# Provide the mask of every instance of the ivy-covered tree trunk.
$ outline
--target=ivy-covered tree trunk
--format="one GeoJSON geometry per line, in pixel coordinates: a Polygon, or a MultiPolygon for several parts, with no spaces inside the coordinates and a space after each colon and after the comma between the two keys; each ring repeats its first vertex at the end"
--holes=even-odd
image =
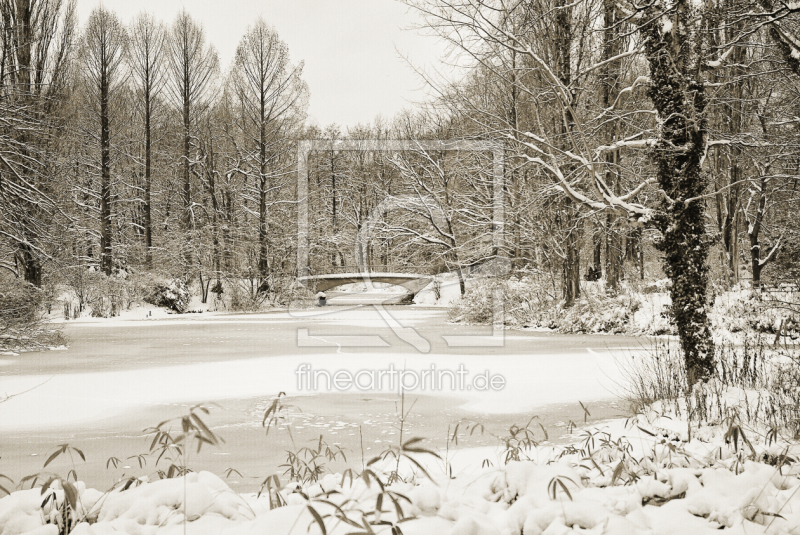
{"type": "Polygon", "coordinates": [[[696,70],[691,63],[693,39],[689,21],[692,8],[687,0],[678,0],[669,14],[669,24],[660,20],[662,14],[653,9],[656,21],[643,27],[647,57],[650,69],[651,85],[648,94],[658,114],[659,138],[651,154],[657,169],[657,179],[665,197],[653,221],[662,234],[657,246],[664,254],[664,271],[671,281],[672,314],[684,354],[689,389],[699,382],[705,382],[713,375],[715,367],[715,349],[710,329],[707,311],[708,255],[710,240],[705,228],[706,214],[704,201],[698,198],[705,193],[709,181],[701,170],[701,160],[705,146],[705,126],[703,116],[705,105],[704,86],[695,79],[696,70]]]}

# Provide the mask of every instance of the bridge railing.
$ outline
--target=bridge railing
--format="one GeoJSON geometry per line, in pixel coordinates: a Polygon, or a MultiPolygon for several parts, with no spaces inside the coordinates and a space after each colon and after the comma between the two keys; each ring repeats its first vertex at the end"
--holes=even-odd
{"type": "Polygon", "coordinates": [[[383,265],[361,266],[353,265],[331,266],[312,266],[308,275],[326,275],[356,273],[372,273],[376,274],[387,273],[426,275],[432,273],[432,266],[419,266],[393,264],[389,265],[383,265]]]}

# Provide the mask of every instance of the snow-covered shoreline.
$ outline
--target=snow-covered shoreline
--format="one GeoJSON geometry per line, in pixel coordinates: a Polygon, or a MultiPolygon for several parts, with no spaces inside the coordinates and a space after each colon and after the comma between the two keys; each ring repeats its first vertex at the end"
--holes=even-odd
{"type": "MultiPolygon", "coordinates": [[[[432,479],[406,461],[400,465],[402,481],[386,484],[394,462],[377,461],[370,469],[385,481],[381,486],[373,479],[330,474],[304,484],[284,482],[279,493],[237,494],[219,477],[206,471],[158,481],[138,480],[127,490],[101,491],[74,484],[77,496],[74,517],[80,520],[72,533],[83,534],[128,533],[134,534],[209,533],[297,535],[321,532],[320,521],[328,534],[346,534],[365,521],[375,533],[392,533],[393,525],[406,534],[493,535],[591,533],[615,535],[710,534],[722,529],[749,535],[756,533],[788,534],[800,531],[800,468],[795,460],[787,464],[779,459],[791,453],[787,445],[753,440],[751,454],[742,442],[726,442],[725,426],[709,427],[702,437],[685,442],[663,433],[653,418],[642,415],[635,419],[615,420],[586,429],[570,447],[541,446],[512,452],[507,448],[448,449],[439,459],[423,454],[415,456],[426,468],[432,479]],[[270,501],[284,505],[270,510],[270,501]]],[[[52,492],[37,488],[17,492],[0,499],[0,526],[4,535],[27,533],[56,534],[65,496],[62,482],[49,484],[55,499],[42,507],[43,496],[52,492]]]]}

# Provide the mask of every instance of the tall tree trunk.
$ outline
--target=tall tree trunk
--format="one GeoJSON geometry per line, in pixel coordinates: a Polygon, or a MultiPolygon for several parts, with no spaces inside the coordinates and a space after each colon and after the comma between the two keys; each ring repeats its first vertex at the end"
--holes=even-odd
{"type": "MultiPolygon", "coordinates": [[[[520,173],[518,169],[511,169],[507,172],[508,166],[504,166],[504,173],[509,172],[510,181],[504,181],[505,200],[512,212],[507,220],[513,226],[510,230],[513,241],[512,259],[511,263],[512,269],[520,269],[522,264],[520,245],[520,225],[518,209],[520,195],[520,173]]],[[[510,93],[511,98],[508,109],[508,122],[513,132],[519,132],[519,121],[517,108],[518,104],[518,95],[516,50],[511,50],[510,93]]],[[[493,255],[497,256],[498,252],[495,244],[493,255]]],[[[507,226],[504,230],[506,234],[510,231],[507,226]]],[[[508,255],[508,250],[503,254],[508,255]]]]}
{"type": "MultiPolygon", "coordinates": [[[[564,285],[563,292],[565,307],[571,307],[580,295],[580,254],[579,239],[581,227],[578,224],[568,230],[565,243],[566,255],[563,264],[563,281],[564,285]]],[[[574,211],[570,209],[572,203],[570,200],[568,211],[569,214],[574,214],[574,211]]],[[[569,221],[577,223],[577,218],[573,215],[569,221]]]]}
{"type": "Polygon", "coordinates": [[[152,111],[151,98],[149,88],[146,88],[145,97],[145,171],[144,206],[144,233],[146,252],[146,257],[145,261],[148,269],[152,269],[152,226],[151,203],[152,175],[151,176],[152,154],[152,148],[151,115],[152,111]]]}
{"type": "Polygon", "coordinates": [[[268,229],[266,200],[267,194],[267,179],[263,171],[260,178],[259,191],[259,226],[258,239],[259,245],[258,268],[259,285],[263,284],[267,279],[269,274],[268,249],[268,229]]]}
{"type": "MultiPolygon", "coordinates": [[[[617,84],[620,73],[619,61],[609,61],[618,54],[622,46],[620,42],[621,36],[620,22],[617,18],[616,6],[613,0],[604,0],[604,20],[602,60],[607,62],[603,68],[601,99],[601,105],[603,109],[610,109],[618,94],[617,84]]],[[[622,274],[622,225],[615,214],[608,214],[606,224],[606,290],[616,295],[622,274]]],[[[605,182],[618,196],[621,191],[618,173],[620,152],[616,151],[611,151],[606,154],[605,175],[605,182]]],[[[617,121],[608,121],[605,131],[606,143],[611,145],[617,138],[617,121]]]]}
{"type": "Polygon", "coordinates": [[[191,224],[190,208],[191,204],[190,159],[191,142],[190,131],[191,122],[190,107],[190,100],[191,96],[189,92],[189,74],[187,71],[184,75],[183,110],[183,167],[182,171],[183,175],[184,227],[187,231],[191,224]]]}
{"type": "Polygon", "coordinates": [[[101,241],[100,245],[101,261],[101,269],[106,275],[110,275],[112,271],[111,224],[111,187],[110,180],[111,170],[110,147],[109,102],[109,87],[105,72],[101,73],[100,88],[101,154],[101,207],[100,211],[101,225],[101,241]]]}
{"type": "Polygon", "coordinates": [[[602,277],[602,253],[605,231],[602,224],[595,222],[592,238],[593,245],[592,266],[594,273],[595,280],[602,277]]]}
{"type": "Polygon", "coordinates": [[[759,290],[761,286],[761,274],[764,266],[761,262],[760,245],[757,233],[749,233],[748,235],[750,243],[752,279],[752,287],[759,290]]]}
{"type": "MultiPolygon", "coordinates": [[[[334,238],[338,230],[337,227],[337,189],[335,167],[335,160],[333,151],[331,151],[331,157],[330,162],[331,168],[330,175],[332,190],[332,231],[334,238]]],[[[339,262],[340,255],[338,248],[338,245],[334,245],[337,249],[333,251],[332,260],[333,266],[344,265],[344,261],[339,262]]]]}
{"type": "MultiPolygon", "coordinates": [[[[697,81],[689,62],[694,52],[688,49],[692,41],[683,37],[691,34],[689,19],[693,10],[688,0],[677,0],[674,9],[674,22],[671,31],[664,31],[661,24],[644,25],[645,48],[652,80],[648,93],[660,120],[659,138],[652,153],[659,185],[666,195],[654,220],[663,237],[656,246],[664,253],[665,272],[671,281],[672,314],[683,350],[689,389],[701,381],[706,381],[715,373],[715,348],[710,329],[707,308],[708,262],[709,237],[705,231],[706,213],[703,199],[688,201],[703,196],[708,185],[700,166],[705,146],[705,127],[703,116],[706,103],[703,84],[697,81]]],[[[657,8],[648,8],[647,13],[662,15],[657,8]]]]}
{"type": "MultiPolygon", "coordinates": [[[[564,228],[566,232],[565,251],[562,268],[563,292],[565,307],[571,307],[580,295],[580,233],[582,227],[579,223],[578,212],[579,208],[570,199],[566,199],[562,202],[564,214],[564,228]]],[[[571,26],[572,9],[568,7],[566,0],[558,0],[555,26],[555,43],[558,56],[557,66],[558,70],[557,75],[563,85],[571,90],[570,105],[575,105],[575,93],[572,89],[571,68],[572,24],[571,26]]],[[[574,118],[570,112],[570,108],[566,108],[561,123],[561,139],[565,149],[569,148],[569,135],[574,128],[574,118]]]]}
{"type": "Polygon", "coordinates": [[[333,232],[335,233],[337,229],[337,190],[335,168],[335,163],[333,157],[331,159],[331,174],[332,196],[332,224],[333,232]]]}
{"type": "Polygon", "coordinates": [[[16,255],[17,262],[20,268],[25,281],[39,287],[42,285],[42,265],[32,247],[24,243],[18,244],[16,255]]]}
{"type": "MultiPolygon", "coordinates": [[[[742,219],[741,214],[740,197],[743,190],[741,160],[743,156],[741,148],[737,145],[730,145],[729,150],[731,160],[729,170],[728,210],[723,235],[728,267],[729,281],[732,285],[738,284],[740,278],[739,261],[739,235],[742,219]]],[[[728,125],[727,129],[733,137],[740,134],[747,128],[744,123],[745,71],[746,56],[744,43],[734,48],[730,57],[732,82],[730,88],[731,94],[730,111],[726,118],[728,125]]],[[[743,23],[726,26],[726,42],[732,42],[743,32],[743,23]]]]}
{"type": "Polygon", "coordinates": [[[267,163],[267,159],[266,148],[267,142],[265,109],[266,105],[264,94],[262,91],[260,114],[259,151],[259,171],[260,175],[259,190],[259,256],[258,264],[259,280],[259,287],[265,284],[269,276],[268,245],[267,192],[268,194],[267,163]]]}
{"type": "Polygon", "coordinates": [[[203,284],[202,271],[200,272],[200,276],[202,295],[202,303],[206,304],[208,295],[208,289],[213,278],[219,280],[220,264],[219,217],[220,212],[217,197],[215,177],[216,177],[215,152],[214,153],[213,135],[209,134],[208,150],[206,156],[206,183],[207,193],[211,202],[211,223],[212,245],[212,269],[214,276],[209,276],[204,288],[203,284]]]}
{"type": "MultiPolygon", "coordinates": [[[[19,96],[23,108],[33,108],[35,98],[31,76],[33,71],[32,60],[32,50],[35,26],[30,0],[16,0],[16,6],[11,8],[13,14],[4,8],[4,25],[8,31],[16,34],[8,37],[7,46],[15,46],[17,65],[9,74],[19,88],[19,96]]],[[[42,265],[38,254],[32,244],[38,241],[39,236],[35,228],[36,213],[40,211],[37,205],[26,200],[21,200],[26,206],[26,213],[22,214],[23,225],[20,229],[23,239],[16,244],[16,256],[21,264],[24,280],[38,287],[42,285],[42,265]]],[[[34,140],[23,128],[19,139],[23,160],[30,156],[28,145],[34,140]]],[[[26,173],[26,168],[22,168],[22,173],[26,173]]]]}
{"type": "Polygon", "coordinates": [[[189,247],[190,245],[189,232],[192,226],[191,203],[191,182],[190,178],[191,166],[190,160],[191,140],[191,130],[190,82],[187,61],[184,73],[183,86],[183,104],[182,108],[183,128],[183,161],[182,172],[183,176],[182,193],[184,207],[182,222],[185,238],[183,257],[183,264],[184,277],[188,283],[191,278],[192,253],[189,247]]]}
{"type": "Polygon", "coordinates": [[[611,294],[617,294],[622,272],[622,263],[621,230],[619,222],[619,218],[613,214],[607,215],[607,231],[605,243],[606,277],[606,290],[611,294]]]}
{"type": "Polygon", "coordinates": [[[633,262],[635,262],[639,272],[640,280],[644,280],[644,250],[643,233],[641,228],[634,228],[628,235],[626,242],[626,260],[633,262]]]}
{"type": "Polygon", "coordinates": [[[766,208],[767,192],[767,179],[765,175],[769,173],[770,166],[767,166],[761,176],[756,191],[756,201],[755,214],[749,219],[747,231],[750,245],[750,252],[752,275],[752,284],[753,288],[760,288],[762,272],[767,263],[775,259],[780,243],[780,238],[767,253],[766,256],[761,253],[760,233],[766,208]]]}

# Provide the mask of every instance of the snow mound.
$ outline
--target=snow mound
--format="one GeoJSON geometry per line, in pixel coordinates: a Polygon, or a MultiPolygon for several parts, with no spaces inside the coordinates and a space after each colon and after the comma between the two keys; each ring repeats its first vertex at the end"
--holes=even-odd
{"type": "MultiPolygon", "coordinates": [[[[78,494],[73,533],[77,535],[133,534],[142,535],[193,533],[273,535],[319,535],[323,533],[334,535],[358,533],[421,535],[545,535],[576,533],[619,535],[713,534],[723,530],[751,534],[800,534],[800,481],[797,461],[768,463],[760,461],[785,455],[792,448],[754,441],[747,456],[742,442],[735,445],[724,439],[721,427],[700,429],[689,443],[673,437],[660,419],[640,417],[626,422],[614,421],[584,432],[581,442],[565,447],[543,447],[530,450],[520,460],[494,467],[478,460],[492,453],[484,449],[459,451],[470,460],[470,470],[459,469],[455,477],[443,476],[439,460],[426,466],[434,480],[424,478],[409,465],[402,474],[404,480],[389,484],[379,465],[372,467],[385,481],[379,485],[373,477],[344,478],[339,474],[329,474],[316,482],[288,484],[279,491],[258,495],[233,493],[222,479],[208,472],[190,473],[184,477],[154,481],[140,480],[137,485],[104,493],[75,484],[78,494]]],[[[7,535],[30,533],[55,535],[66,496],[56,481],[44,494],[39,488],[19,491],[0,499],[0,534],[7,535]],[[41,506],[48,491],[56,498],[41,506]]]]}

